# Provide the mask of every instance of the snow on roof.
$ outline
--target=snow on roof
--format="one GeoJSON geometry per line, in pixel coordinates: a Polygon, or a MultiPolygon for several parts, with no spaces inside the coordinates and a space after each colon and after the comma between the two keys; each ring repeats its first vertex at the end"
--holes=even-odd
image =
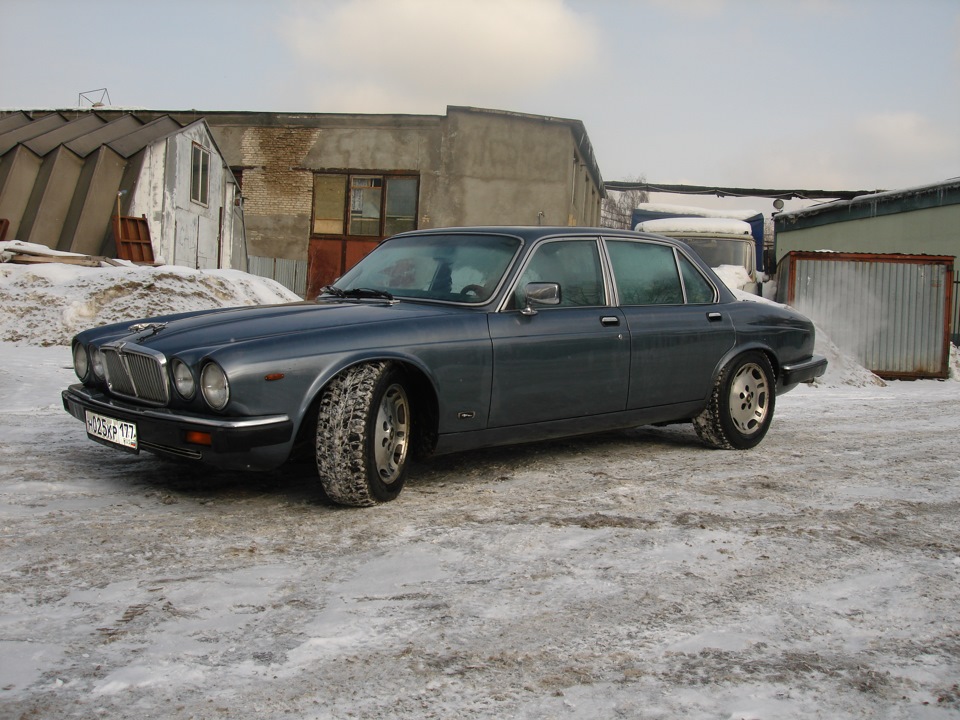
{"type": "Polygon", "coordinates": [[[635,230],[646,232],[675,235],[680,234],[696,234],[701,236],[710,234],[725,235],[744,235],[748,238],[753,237],[750,225],[746,221],[728,218],[704,217],[694,217],[692,218],[667,218],[642,221],[635,226],[635,230]]]}
{"type": "Polygon", "coordinates": [[[718,210],[683,205],[659,203],[642,203],[637,205],[637,210],[661,213],[668,213],[694,217],[704,217],[727,218],[746,220],[762,215],[761,211],[749,209],[740,209],[718,210]]]}
{"type": "Polygon", "coordinates": [[[816,215],[826,211],[842,208],[847,208],[863,204],[876,203],[935,192],[956,191],[960,186],[960,177],[954,177],[940,182],[892,190],[888,190],[856,196],[852,198],[820,203],[812,206],[778,214],[777,217],[781,222],[785,219],[816,215]]]}

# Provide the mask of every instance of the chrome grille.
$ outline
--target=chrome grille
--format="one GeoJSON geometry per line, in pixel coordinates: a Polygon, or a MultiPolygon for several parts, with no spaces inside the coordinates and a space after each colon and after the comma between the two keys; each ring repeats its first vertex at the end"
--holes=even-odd
{"type": "Polygon", "coordinates": [[[114,345],[106,345],[101,348],[107,382],[111,392],[116,395],[134,399],[153,405],[166,405],[169,400],[169,387],[166,370],[166,358],[161,354],[143,347],[131,347],[124,342],[114,345]]]}

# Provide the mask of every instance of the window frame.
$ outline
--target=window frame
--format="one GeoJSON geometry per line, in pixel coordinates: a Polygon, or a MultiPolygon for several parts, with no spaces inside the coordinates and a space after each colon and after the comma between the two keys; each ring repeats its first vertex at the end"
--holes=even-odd
{"type": "Polygon", "coordinates": [[[645,308],[690,306],[704,306],[718,303],[720,298],[720,292],[717,286],[704,272],[696,260],[679,248],[671,243],[658,241],[653,239],[612,236],[603,237],[603,245],[604,257],[609,269],[609,282],[611,283],[610,300],[616,307],[645,308]],[[672,250],[674,268],[677,274],[682,294],[682,302],[666,304],[657,303],[643,304],[624,304],[621,294],[621,289],[617,280],[613,259],[610,253],[610,244],[614,242],[618,242],[660,246],[672,250]],[[711,301],[695,303],[690,301],[687,287],[680,262],[681,258],[685,259],[712,290],[713,295],[711,301]]]}
{"type": "MultiPolygon", "coordinates": [[[[310,238],[355,241],[379,241],[400,231],[387,231],[392,218],[387,211],[390,198],[390,180],[401,179],[409,179],[415,182],[413,198],[415,203],[410,216],[413,225],[408,230],[418,229],[421,176],[419,172],[403,170],[331,170],[313,171],[310,229],[310,238]],[[317,181],[320,177],[341,179],[344,188],[340,220],[340,232],[317,232],[317,181]],[[356,200],[352,191],[365,189],[354,183],[359,179],[379,181],[379,208],[377,234],[351,234],[352,215],[356,200]]],[[[320,218],[329,222],[332,218],[320,218]]]]}
{"type": "MultiPolygon", "coordinates": [[[[601,304],[597,305],[561,304],[553,306],[537,306],[538,311],[554,311],[567,309],[601,308],[613,306],[615,287],[612,280],[606,249],[600,237],[592,235],[562,235],[543,239],[534,243],[525,256],[521,265],[517,270],[509,290],[503,298],[498,312],[519,312],[524,308],[519,301],[522,282],[527,271],[539,252],[545,247],[553,243],[574,242],[594,243],[600,274],[600,291],[603,295],[601,304]]],[[[561,283],[561,294],[564,289],[561,283]]]]}
{"type": "Polygon", "coordinates": [[[190,201],[205,207],[209,207],[210,189],[210,179],[211,151],[198,142],[194,141],[191,148],[190,201]]]}

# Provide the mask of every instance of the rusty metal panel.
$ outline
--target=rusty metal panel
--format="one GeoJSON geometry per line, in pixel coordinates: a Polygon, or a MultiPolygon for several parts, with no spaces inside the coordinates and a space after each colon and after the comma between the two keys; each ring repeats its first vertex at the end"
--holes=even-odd
{"type": "Polygon", "coordinates": [[[880,377],[891,379],[947,378],[948,371],[953,285],[953,257],[943,256],[795,251],[788,254],[779,271],[787,273],[786,302],[812,318],[835,343],[880,377]]]}
{"type": "Polygon", "coordinates": [[[117,258],[138,263],[154,263],[154,256],[151,241],[149,227],[146,216],[139,217],[114,215],[112,218],[117,258]]]}

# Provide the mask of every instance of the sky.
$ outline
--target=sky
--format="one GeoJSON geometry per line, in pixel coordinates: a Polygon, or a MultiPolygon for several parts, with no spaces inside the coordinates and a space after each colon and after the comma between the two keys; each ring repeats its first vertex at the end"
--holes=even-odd
{"type": "Polygon", "coordinates": [[[0,109],[89,107],[91,98],[108,100],[110,105],[157,110],[208,110],[444,114],[448,105],[462,105],[581,120],[587,129],[604,179],[715,186],[849,190],[900,189],[960,177],[960,0],[437,0],[171,0],[143,2],[136,0],[0,0],[0,27],[22,29],[5,33],[0,48],[0,109]]]}

